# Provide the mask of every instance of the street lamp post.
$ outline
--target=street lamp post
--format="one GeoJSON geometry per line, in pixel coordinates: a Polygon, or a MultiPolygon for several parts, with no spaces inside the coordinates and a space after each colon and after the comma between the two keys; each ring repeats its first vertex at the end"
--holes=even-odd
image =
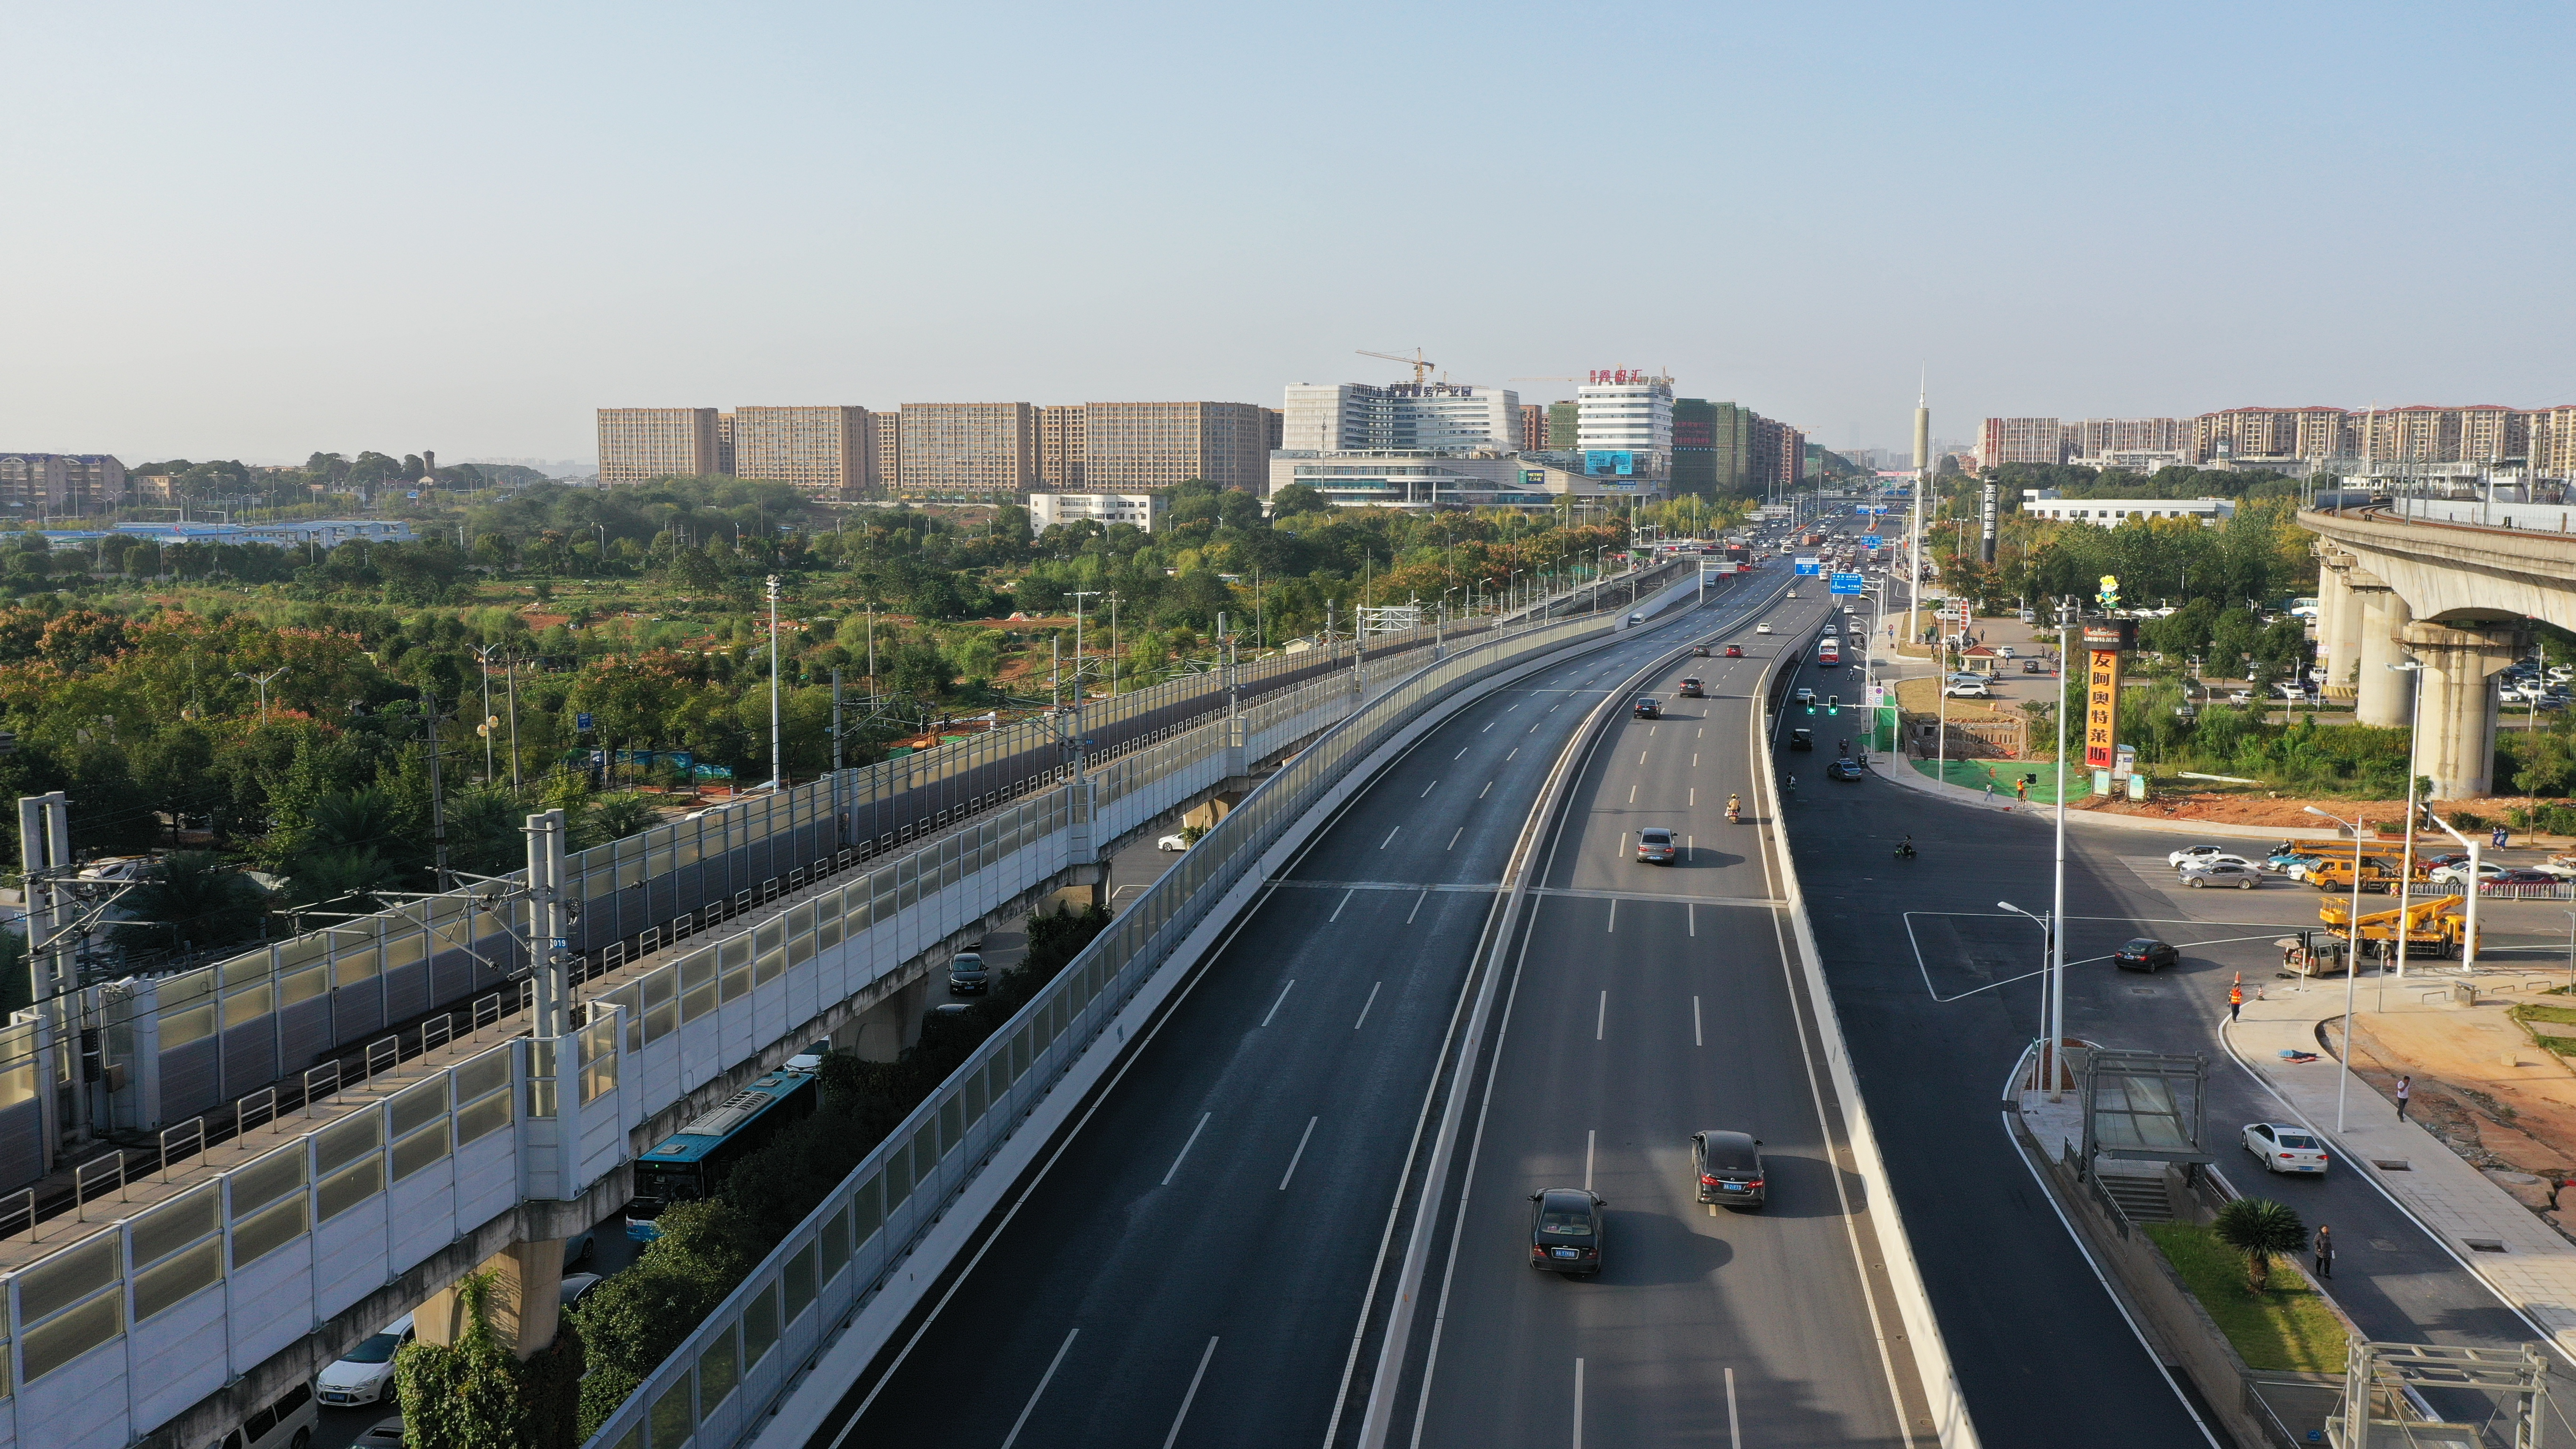
{"type": "Polygon", "coordinates": [[[2001,909],[2033,921],[2043,932],[2040,1006],[2039,1015],[2043,1042],[2039,1064],[2045,1070],[2052,1102],[2060,1097],[2058,1059],[2063,1034],[2054,1028],[2055,1019],[2052,992],[2056,977],[2054,963],[2056,948],[2055,912],[2045,919],[2008,901],[1999,900],[1996,905],[2001,909]]]}
{"type": "Polygon", "coordinates": [[[2361,854],[2364,832],[2362,820],[2346,821],[2315,806],[2307,806],[2305,813],[2329,819],[2351,831],[2354,844],[2353,887],[2348,929],[2347,987],[2344,1018],[2344,1044],[2337,1096],[2337,1133],[2345,1130],[2346,1101],[2351,1078],[2356,1024],[2354,1020],[2360,934],[2361,854]]]}
{"type": "MultiPolygon", "coordinates": [[[[2417,783],[2415,742],[2420,731],[2409,730],[2406,818],[2402,850],[2396,924],[2397,943],[2395,973],[2400,980],[2405,979],[2412,925],[2407,915],[2412,875],[2417,783]]],[[[2414,720],[2419,709],[2424,666],[2420,660],[2411,658],[2387,667],[2413,675],[2415,700],[2408,717],[2414,720]]],[[[2359,846],[2356,840],[2356,880],[2359,872],[2359,846]]]]}
{"type": "Polygon", "coordinates": [[[265,725],[268,709],[266,691],[269,683],[286,672],[290,666],[282,665],[264,674],[258,674],[235,671],[233,677],[253,680],[258,687],[261,722],[265,725]]]}

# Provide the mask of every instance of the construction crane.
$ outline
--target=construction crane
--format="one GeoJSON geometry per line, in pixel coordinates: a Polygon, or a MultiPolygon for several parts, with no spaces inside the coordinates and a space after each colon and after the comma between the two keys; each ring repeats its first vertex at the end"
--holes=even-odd
{"type": "Polygon", "coordinates": [[[1418,387],[1423,385],[1429,373],[1437,369],[1437,365],[1422,357],[1421,349],[1417,348],[1414,356],[1410,357],[1367,350],[1357,350],[1357,354],[1407,365],[1414,369],[1414,385],[1418,387]]]}

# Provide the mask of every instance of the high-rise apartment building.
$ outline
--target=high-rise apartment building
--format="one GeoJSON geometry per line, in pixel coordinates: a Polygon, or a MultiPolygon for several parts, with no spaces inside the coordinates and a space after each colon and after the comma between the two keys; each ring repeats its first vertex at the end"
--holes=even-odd
{"type": "Polygon", "coordinates": [[[2576,405],[2534,410],[2529,416],[2527,430],[2530,468],[2537,477],[2576,478],[2576,405]]]}
{"type": "Polygon", "coordinates": [[[1986,418],[1982,424],[1976,457],[1980,467],[1992,467],[2007,463],[2058,464],[2065,459],[2063,435],[2058,418],[1986,418]]]}
{"type": "Polygon", "coordinates": [[[873,495],[876,489],[873,415],[865,407],[825,405],[821,406],[744,406],[733,412],[733,476],[789,483],[818,498],[854,499],[873,495]]]}
{"type": "Polygon", "coordinates": [[[1717,406],[1705,399],[1677,398],[1673,404],[1672,421],[1673,436],[1672,487],[1676,494],[1714,495],[1717,489],[1718,460],[1716,450],[1717,406]]]}
{"type": "Polygon", "coordinates": [[[2067,419],[2060,422],[2061,450],[2069,459],[2093,458],[2115,453],[2160,452],[2188,452],[2192,427],[2187,420],[2169,417],[2067,419]]]}
{"type": "Polygon", "coordinates": [[[1220,488],[1262,489],[1267,470],[1268,424],[1264,409],[1252,404],[1205,402],[1093,402],[1083,405],[1081,469],[1088,490],[1106,493],[1131,493],[1168,487],[1190,478],[1202,479],[1220,488]]]}
{"type": "Polygon", "coordinates": [[[723,471],[716,408],[674,408],[602,408],[597,411],[599,475],[603,487],[640,483],[654,477],[708,475],[723,471]]]}
{"type": "Polygon", "coordinates": [[[128,496],[128,480],[125,466],[113,455],[66,455],[43,453],[0,453],[0,507],[39,513],[92,513],[123,503],[128,496]]]}
{"type": "Polygon", "coordinates": [[[1547,423],[1549,409],[1547,405],[1525,403],[1521,408],[1521,446],[1524,451],[1544,451],[1547,447],[1548,428],[1547,423]]]}
{"type": "Polygon", "coordinates": [[[899,411],[874,413],[875,476],[880,493],[891,494],[901,492],[901,433],[899,411]]]}
{"type": "Polygon", "coordinates": [[[736,476],[735,424],[737,419],[735,412],[719,411],[717,417],[718,456],[716,471],[727,476],[736,476]]]}
{"type": "Polygon", "coordinates": [[[1058,491],[1081,490],[1085,483],[1085,408],[1081,405],[1040,407],[1040,481],[1045,488],[1058,491]]]}
{"type": "Polygon", "coordinates": [[[1289,385],[1285,391],[1281,448],[1299,451],[1403,450],[1445,452],[1518,451],[1522,444],[1520,407],[1516,391],[1462,384],[1426,383],[1418,384],[1289,385]]]}
{"type": "Polygon", "coordinates": [[[897,490],[908,496],[949,497],[1026,492],[1040,479],[1041,432],[1037,407],[1027,403],[936,403],[902,405],[899,411],[900,463],[897,490]]]}

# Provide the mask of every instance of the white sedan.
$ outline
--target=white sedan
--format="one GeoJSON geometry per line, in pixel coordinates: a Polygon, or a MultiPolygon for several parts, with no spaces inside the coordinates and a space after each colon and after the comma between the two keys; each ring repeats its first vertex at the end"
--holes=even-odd
{"type": "Polygon", "coordinates": [[[2306,1128],[2295,1125],[2256,1123],[2243,1128],[2243,1146],[2271,1172],[2323,1174],[2328,1170],[2329,1157],[2320,1140],[2306,1128]]]}
{"type": "Polygon", "coordinates": [[[2238,854],[2215,852],[2198,856],[2176,863],[2174,867],[2178,873],[2192,867],[2223,866],[2236,866],[2259,870],[2259,865],[2238,854]]]}
{"type": "Polygon", "coordinates": [[[2216,856],[2224,853],[2223,848],[2213,845],[2201,845],[2170,852],[2167,858],[2169,866],[2177,868],[2198,860],[2216,856]]]}
{"type": "MultiPolygon", "coordinates": [[[[2438,884],[2460,884],[2467,878],[2468,866],[2465,861],[2438,867],[2428,872],[2428,881],[2438,884]]],[[[2482,882],[2491,880],[2503,874],[2506,868],[2487,862],[2481,862],[2478,867],[2478,877],[2482,882]]]]}
{"type": "Polygon", "coordinates": [[[1180,852],[1188,850],[1190,843],[1182,833],[1175,832],[1161,836],[1156,842],[1156,848],[1160,851],[1180,852]]]}
{"type": "Polygon", "coordinates": [[[1771,626],[1768,622],[1759,622],[1756,627],[1755,632],[1760,635],[1767,635],[1773,632],[1771,626]]]}

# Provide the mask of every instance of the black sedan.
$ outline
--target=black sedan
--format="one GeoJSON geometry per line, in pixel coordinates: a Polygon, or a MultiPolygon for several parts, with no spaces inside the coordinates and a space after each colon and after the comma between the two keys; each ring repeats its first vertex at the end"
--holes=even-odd
{"type": "Polygon", "coordinates": [[[1806,728],[1795,728],[1790,731],[1788,748],[1793,751],[1811,751],[1815,748],[1812,731],[1806,728]]]}
{"type": "Polygon", "coordinates": [[[1534,1269],[1570,1274],[1595,1275],[1601,1270],[1604,1241],[1603,1198],[1583,1188],[1554,1188],[1531,1194],[1530,1261],[1534,1269]]]}
{"type": "Polygon", "coordinates": [[[2125,943],[2113,953],[2114,964],[2120,969],[2152,972],[2168,967],[2179,967],[2179,950],[2171,944],[2154,938],[2135,938],[2125,943]]]}
{"type": "Polygon", "coordinates": [[[1692,1161],[1697,1180],[1697,1199],[1700,1203],[1758,1207],[1766,1201],[1765,1173],[1760,1152],[1761,1142],[1743,1132],[1716,1130],[1699,1132],[1692,1137],[1692,1161]]]}
{"type": "Polygon", "coordinates": [[[1660,701],[1652,697],[1640,697],[1635,700],[1632,710],[1633,717],[1641,719],[1660,719],[1661,715],[1660,701]]]}
{"type": "Polygon", "coordinates": [[[1826,765],[1826,775],[1829,780],[1848,781],[1860,781],[1865,773],[1863,766],[1856,760],[1848,758],[1839,758],[1826,765]]]}

